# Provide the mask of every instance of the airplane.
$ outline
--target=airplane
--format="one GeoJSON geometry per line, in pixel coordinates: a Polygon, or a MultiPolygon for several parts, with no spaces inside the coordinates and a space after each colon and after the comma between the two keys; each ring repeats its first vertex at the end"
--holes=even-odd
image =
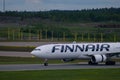
{"type": "Polygon", "coordinates": [[[45,59],[44,66],[48,66],[48,59],[59,59],[64,61],[65,62],[74,61],[72,60],[79,59],[86,59],[90,60],[88,62],[89,65],[96,65],[101,62],[105,62],[106,65],[115,65],[116,63],[115,61],[111,61],[111,59],[113,56],[118,57],[120,57],[120,43],[116,42],[117,43],[76,43],[60,44],[48,44],[36,47],[31,53],[33,56],[38,57],[44,59],[45,59]]]}

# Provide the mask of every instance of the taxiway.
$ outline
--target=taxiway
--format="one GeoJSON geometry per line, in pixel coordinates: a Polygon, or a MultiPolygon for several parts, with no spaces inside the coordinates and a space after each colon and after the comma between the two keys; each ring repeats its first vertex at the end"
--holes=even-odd
{"type": "Polygon", "coordinates": [[[74,63],[70,64],[50,64],[47,66],[42,65],[44,64],[16,64],[10,65],[12,64],[8,65],[0,65],[0,71],[17,71],[32,70],[53,70],[68,69],[92,69],[107,68],[120,68],[120,63],[118,63],[115,65],[106,65],[102,64],[96,65],[89,65],[85,62],[81,62],[83,63],[73,64],[74,63]]]}

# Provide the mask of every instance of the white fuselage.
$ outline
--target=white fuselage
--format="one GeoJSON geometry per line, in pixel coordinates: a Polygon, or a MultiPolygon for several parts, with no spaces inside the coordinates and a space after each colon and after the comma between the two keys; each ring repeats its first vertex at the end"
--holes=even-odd
{"type": "Polygon", "coordinates": [[[98,55],[96,54],[103,55],[110,54],[119,53],[120,51],[120,43],[77,43],[73,44],[51,44],[40,46],[34,49],[31,53],[33,55],[41,58],[48,59],[81,59],[81,58],[83,59],[90,58],[89,55],[98,55]]]}

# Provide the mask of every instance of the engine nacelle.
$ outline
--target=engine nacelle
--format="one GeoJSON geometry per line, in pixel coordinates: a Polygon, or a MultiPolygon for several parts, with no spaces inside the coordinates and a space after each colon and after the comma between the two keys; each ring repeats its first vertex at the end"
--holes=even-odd
{"type": "Polygon", "coordinates": [[[67,62],[74,61],[74,59],[62,59],[63,62],[67,62]]]}
{"type": "Polygon", "coordinates": [[[93,55],[91,59],[92,62],[95,63],[102,62],[106,61],[107,58],[106,55],[93,55]]]}

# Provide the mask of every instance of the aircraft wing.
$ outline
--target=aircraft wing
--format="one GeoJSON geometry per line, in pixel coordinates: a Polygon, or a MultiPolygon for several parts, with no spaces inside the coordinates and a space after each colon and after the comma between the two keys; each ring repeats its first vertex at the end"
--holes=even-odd
{"type": "Polygon", "coordinates": [[[120,52],[115,52],[117,53],[110,53],[106,54],[106,56],[110,57],[117,56],[115,57],[120,57],[120,52]]]}
{"type": "MultiPolygon", "coordinates": [[[[97,54],[100,55],[106,55],[108,57],[114,57],[112,56],[120,57],[120,52],[117,52],[113,53],[109,53],[97,54]]],[[[89,56],[89,57],[94,55],[96,54],[88,54],[85,56],[89,56]]]]}

